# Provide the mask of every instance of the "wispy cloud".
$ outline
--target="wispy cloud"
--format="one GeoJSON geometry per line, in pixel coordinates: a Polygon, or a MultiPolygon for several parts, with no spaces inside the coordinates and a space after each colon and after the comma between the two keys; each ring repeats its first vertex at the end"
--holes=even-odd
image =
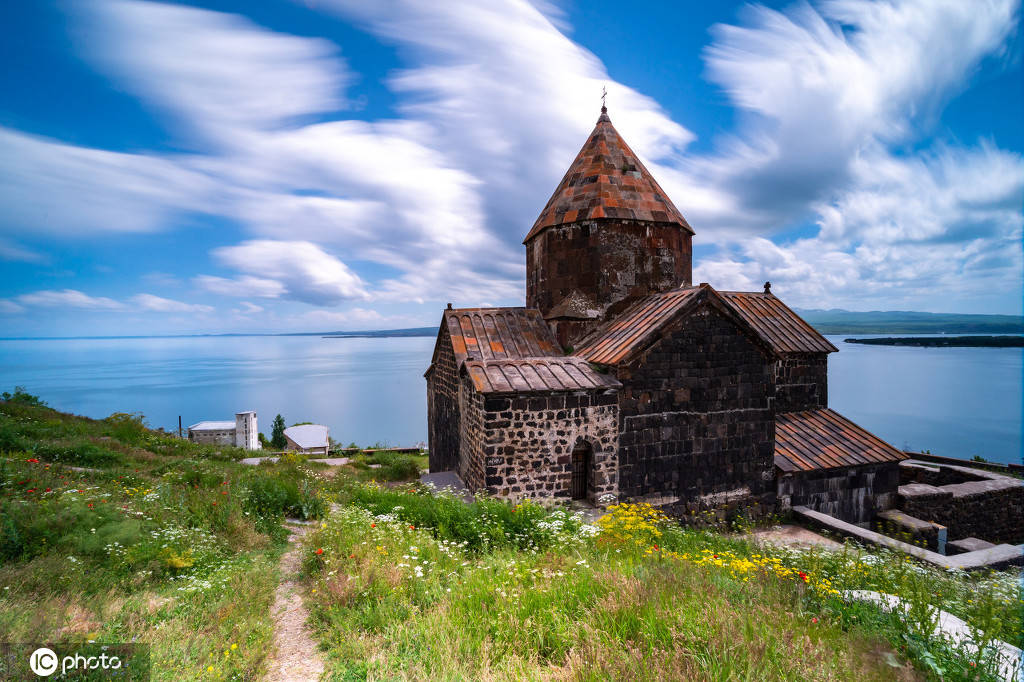
{"type": "Polygon", "coordinates": [[[332,305],[351,299],[364,299],[368,297],[364,282],[342,261],[311,242],[299,241],[251,240],[236,246],[218,248],[213,251],[214,257],[226,266],[245,272],[261,273],[269,280],[281,284],[281,297],[316,305],[332,305]]]}
{"type": "Polygon", "coordinates": [[[69,308],[91,310],[111,310],[118,311],[125,310],[126,306],[122,303],[107,297],[94,297],[77,290],[69,289],[62,290],[42,290],[17,296],[15,302],[24,307],[48,307],[69,308]]]}
{"type": "Polygon", "coordinates": [[[212,306],[201,304],[191,304],[160,297],[150,294],[137,294],[131,298],[131,302],[138,308],[144,311],[175,313],[211,313],[215,310],[212,306]]]}

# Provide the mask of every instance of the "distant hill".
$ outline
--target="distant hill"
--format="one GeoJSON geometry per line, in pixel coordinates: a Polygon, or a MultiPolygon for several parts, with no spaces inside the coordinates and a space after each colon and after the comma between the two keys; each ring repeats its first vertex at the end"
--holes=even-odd
{"type": "Polygon", "coordinates": [[[438,331],[436,327],[421,327],[413,328],[390,330],[353,331],[351,332],[344,331],[324,332],[320,334],[325,338],[347,338],[356,337],[367,338],[396,337],[415,337],[426,336],[431,337],[436,335],[438,331]]]}
{"type": "Polygon", "coordinates": [[[798,313],[822,334],[940,334],[1017,334],[1024,333],[1024,317],[1007,315],[932,313],[905,311],[878,311],[858,312],[839,309],[821,310],[796,309],[798,313]]]}

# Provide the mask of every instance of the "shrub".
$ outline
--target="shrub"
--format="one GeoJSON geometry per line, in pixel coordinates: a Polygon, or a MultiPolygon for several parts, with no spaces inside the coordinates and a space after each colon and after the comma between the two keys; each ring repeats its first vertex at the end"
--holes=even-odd
{"type": "Polygon", "coordinates": [[[495,499],[481,498],[468,505],[459,497],[445,493],[435,494],[424,488],[389,489],[370,484],[353,486],[349,491],[350,503],[361,507],[376,515],[398,518],[413,526],[428,528],[439,538],[459,543],[474,552],[486,552],[503,547],[512,547],[531,551],[553,546],[571,544],[587,535],[591,527],[585,524],[581,516],[563,509],[551,511],[529,501],[516,505],[495,499]]]}
{"type": "Polygon", "coordinates": [[[54,462],[91,467],[109,466],[118,464],[123,460],[122,455],[88,441],[80,441],[80,442],[64,445],[57,443],[46,443],[40,444],[34,448],[33,452],[36,457],[54,462]]]}
{"type": "Polygon", "coordinates": [[[47,404],[37,396],[28,393],[23,386],[16,386],[13,392],[3,392],[0,397],[4,402],[8,402],[32,406],[43,407],[47,404]]]}
{"type": "Polygon", "coordinates": [[[413,456],[387,451],[375,453],[366,459],[366,463],[378,464],[382,466],[374,472],[374,476],[386,481],[409,480],[419,478],[420,466],[413,456]]]}

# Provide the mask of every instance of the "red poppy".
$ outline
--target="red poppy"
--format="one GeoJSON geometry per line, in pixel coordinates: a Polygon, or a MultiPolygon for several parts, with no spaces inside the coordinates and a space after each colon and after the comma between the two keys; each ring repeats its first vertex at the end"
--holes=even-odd
{"type": "Polygon", "coordinates": [[[222,495],[226,495],[229,493],[226,491],[222,491],[221,493],[222,495]]]}
{"type": "Polygon", "coordinates": [[[213,504],[212,505],[216,506],[217,504],[217,502],[215,501],[211,503],[213,504]]]}
{"type": "Polygon", "coordinates": [[[374,523],[372,523],[371,526],[371,528],[375,528],[376,524],[374,523]]]}
{"type": "Polygon", "coordinates": [[[355,558],[355,554],[350,554],[350,557],[348,558],[355,558]]]}
{"type": "Polygon", "coordinates": [[[89,503],[87,504],[88,508],[93,508],[93,503],[89,503]]]}
{"type": "Polygon", "coordinates": [[[324,548],[319,548],[316,550],[316,554],[318,555],[322,555],[324,550],[322,549],[324,548]]]}
{"type": "Polygon", "coordinates": [[[818,622],[818,618],[817,617],[813,617],[811,620],[812,623],[816,623],[818,622]]]}
{"type": "Polygon", "coordinates": [[[798,571],[798,575],[804,582],[808,582],[808,578],[807,574],[802,571],[800,571],[799,573],[798,571]]]}
{"type": "Polygon", "coordinates": [[[44,492],[51,492],[52,490],[52,488],[48,488],[50,487],[46,488],[44,492]]]}
{"type": "Polygon", "coordinates": [[[34,488],[30,489],[29,489],[25,492],[29,493],[33,493],[36,492],[36,489],[34,488]]]}
{"type": "Polygon", "coordinates": [[[25,460],[30,463],[37,463],[40,461],[36,458],[32,458],[25,460]]]}
{"type": "Polygon", "coordinates": [[[656,543],[654,546],[653,544],[653,549],[657,551],[659,550],[659,547],[656,543]]]}
{"type": "Polygon", "coordinates": [[[415,526],[414,525],[410,525],[409,528],[414,530],[415,528],[415,526]]]}

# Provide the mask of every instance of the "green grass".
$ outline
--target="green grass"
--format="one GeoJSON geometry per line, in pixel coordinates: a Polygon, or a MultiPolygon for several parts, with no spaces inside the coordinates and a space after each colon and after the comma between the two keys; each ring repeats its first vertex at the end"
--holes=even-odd
{"type": "Polygon", "coordinates": [[[139,415],[115,415],[102,421],[55,412],[27,394],[11,394],[0,405],[0,629],[6,642],[145,642],[151,645],[152,679],[259,679],[271,644],[272,628],[269,611],[277,581],[277,565],[286,533],[280,524],[286,516],[320,518],[345,478],[331,478],[291,457],[274,466],[247,467],[236,461],[249,453],[232,447],[198,445],[149,430],[139,415]]]}
{"type": "Polygon", "coordinates": [[[454,497],[429,495],[418,489],[356,485],[343,490],[341,510],[310,538],[306,558],[315,624],[330,656],[332,679],[549,679],[600,680],[637,679],[996,679],[991,657],[960,651],[930,635],[931,605],[952,611],[977,628],[981,640],[1019,641],[1021,605],[1019,573],[953,574],[928,569],[899,554],[865,552],[852,546],[841,552],[762,549],[741,536],[682,529],[648,508],[627,506],[592,527],[563,510],[548,511],[533,504],[513,506],[486,499],[467,506],[454,497]],[[872,589],[906,597],[914,607],[896,616],[841,596],[846,589],[872,589]]]}
{"type": "Polygon", "coordinates": [[[151,645],[152,679],[260,679],[265,673],[274,630],[270,615],[288,515],[322,520],[303,548],[312,624],[325,649],[329,679],[547,680],[694,679],[900,679],[993,680],[990,659],[958,651],[926,634],[931,605],[953,612],[977,629],[979,637],[1023,644],[1019,571],[969,575],[936,571],[901,555],[850,548],[841,552],[760,549],[738,534],[683,529],[644,507],[626,506],[594,526],[567,510],[481,498],[470,504],[394,480],[415,479],[426,458],[388,452],[357,456],[351,467],[329,468],[286,454],[277,464],[241,465],[242,449],[191,444],[148,429],[137,414],[92,420],[52,411],[25,393],[0,401],[0,630],[8,642],[142,642],[151,645]],[[870,589],[904,596],[913,607],[895,616],[841,597],[847,589],[870,589]]]}

